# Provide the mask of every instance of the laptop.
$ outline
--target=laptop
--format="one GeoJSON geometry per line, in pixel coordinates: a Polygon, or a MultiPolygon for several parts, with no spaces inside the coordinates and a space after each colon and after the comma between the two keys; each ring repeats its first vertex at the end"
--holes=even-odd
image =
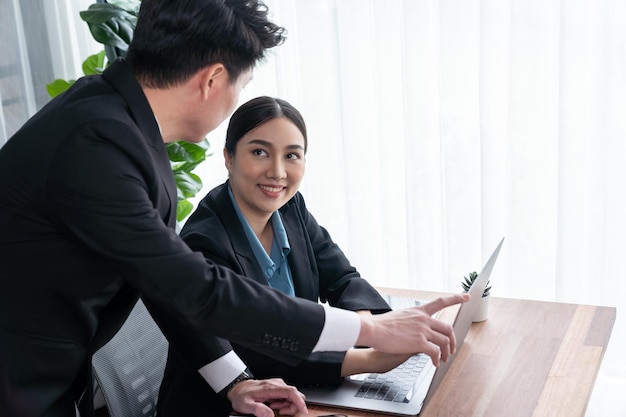
{"type": "MultiPolygon", "coordinates": [[[[453,326],[457,345],[455,354],[451,356],[447,362],[441,362],[439,367],[434,366],[430,357],[424,354],[414,355],[405,362],[389,372],[379,374],[375,373],[354,375],[346,378],[338,385],[315,385],[299,387],[300,391],[305,394],[307,403],[312,404],[404,416],[418,415],[441,382],[460,349],[472,323],[472,318],[478,309],[481,297],[486,286],[504,240],[503,237],[482,269],[469,291],[472,300],[460,305],[453,326]]],[[[399,297],[387,297],[392,309],[403,308],[418,305],[425,301],[399,297]]]]}

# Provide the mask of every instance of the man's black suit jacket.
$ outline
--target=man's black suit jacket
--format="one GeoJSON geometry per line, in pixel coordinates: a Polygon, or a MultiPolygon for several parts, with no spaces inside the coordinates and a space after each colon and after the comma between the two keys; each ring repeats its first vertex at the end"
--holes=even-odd
{"type": "Polygon", "coordinates": [[[155,116],[139,84],[122,60],[110,66],[103,75],[84,77],[38,112],[0,149],[0,416],[52,416],[73,414],[73,404],[90,379],[80,373],[89,369],[91,354],[110,339],[122,324],[140,295],[172,346],[183,355],[189,367],[198,369],[207,359],[202,333],[221,336],[293,364],[309,356],[318,339],[324,322],[323,307],[274,292],[223,267],[207,262],[201,253],[193,253],[174,231],[177,193],[166,150],[155,116]]]}
{"type": "MultiPolygon", "coordinates": [[[[279,210],[289,241],[291,250],[288,256],[296,296],[310,300],[327,302],[333,306],[349,310],[370,310],[374,313],[389,311],[389,306],[369,283],[362,278],[324,228],[320,226],[308,210],[301,194],[297,194],[279,210]]],[[[230,199],[227,182],[215,188],[204,197],[181,231],[181,236],[191,249],[202,252],[208,261],[225,266],[240,274],[253,279],[263,285],[269,285],[256,259],[230,199]]],[[[228,403],[213,391],[195,369],[188,368],[175,348],[171,348],[159,398],[158,414],[162,417],[220,415],[219,410],[226,415],[230,409],[228,403]]],[[[289,383],[298,385],[312,383],[338,383],[345,352],[331,352],[315,353],[296,366],[283,363],[246,347],[234,343],[234,349],[257,378],[281,377],[289,383]]],[[[259,301],[250,298],[251,304],[259,301]]]]}

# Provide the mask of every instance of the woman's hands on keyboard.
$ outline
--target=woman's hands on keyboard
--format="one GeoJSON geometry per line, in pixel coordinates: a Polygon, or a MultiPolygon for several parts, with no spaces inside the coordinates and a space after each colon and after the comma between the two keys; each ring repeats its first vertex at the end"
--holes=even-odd
{"type": "Polygon", "coordinates": [[[383,373],[393,369],[407,360],[412,355],[403,353],[385,353],[372,348],[358,348],[347,351],[341,369],[341,376],[344,377],[361,373],[383,373]]]}

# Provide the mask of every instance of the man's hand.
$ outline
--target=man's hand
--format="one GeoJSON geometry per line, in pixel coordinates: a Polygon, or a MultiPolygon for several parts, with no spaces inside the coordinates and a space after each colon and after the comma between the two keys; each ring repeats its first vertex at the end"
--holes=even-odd
{"type": "Polygon", "coordinates": [[[236,384],[227,395],[235,411],[246,414],[252,414],[258,417],[274,417],[274,410],[283,415],[295,415],[299,413],[309,414],[305,403],[303,394],[298,391],[295,387],[287,385],[282,379],[276,378],[263,380],[245,380],[236,384]]]}
{"type": "Polygon", "coordinates": [[[422,352],[430,356],[435,366],[439,366],[440,360],[446,361],[455,350],[456,342],[452,326],[432,317],[436,312],[452,305],[468,301],[470,297],[469,294],[463,293],[438,298],[421,306],[398,310],[378,315],[359,315],[361,322],[361,331],[357,341],[358,345],[372,347],[382,352],[393,353],[402,353],[406,354],[422,352]]]}

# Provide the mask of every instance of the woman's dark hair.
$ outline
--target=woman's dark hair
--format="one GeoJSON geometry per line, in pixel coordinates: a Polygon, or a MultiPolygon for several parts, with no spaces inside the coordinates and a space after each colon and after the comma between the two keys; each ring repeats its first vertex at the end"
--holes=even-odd
{"type": "Polygon", "coordinates": [[[261,0],[142,0],[134,33],[126,55],[126,59],[135,76],[148,87],[157,88],[164,88],[180,84],[202,68],[217,63],[223,64],[228,72],[230,81],[235,82],[241,73],[253,69],[256,64],[264,59],[266,50],[281,44],[285,39],[285,29],[269,21],[267,7],[261,0]]]}
{"type": "Polygon", "coordinates": [[[236,146],[238,142],[245,134],[264,123],[275,118],[286,117],[297,127],[304,137],[304,150],[306,154],[308,143],[305,121],[299,111],[288,102],[282,99],[265,96],[260,96],[249,101],[239,107],[233,114],[230,119],[226,135],[225,148],[229,155],[235,155],[236,146]]]}

